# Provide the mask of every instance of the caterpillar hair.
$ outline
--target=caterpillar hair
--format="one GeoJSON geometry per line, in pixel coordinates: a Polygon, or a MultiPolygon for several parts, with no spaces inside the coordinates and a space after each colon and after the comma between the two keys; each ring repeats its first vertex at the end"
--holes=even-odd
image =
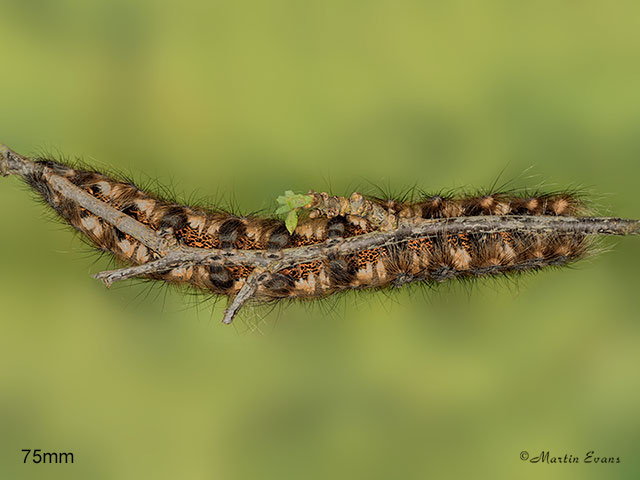
{"type": "Polygon", "coordinates": [[[566,192],[532,195],[500,193],[470,196],[426,196],[416,201],[398,201],[353,194],[348,198],[310,191],[294,209],[302,214],[295,226],[273,217],[241,216],[218,210],[181,205],[143,191],[130,182],[47,159],[29,159],[0,144],[0,174],[19,176],[51,206],[66,222],[83,234],[92,245],[112,255],[124,268],[94,275],[108,286],[122,279],[141,277],[176,284],[188,284],[200,290],[230,297],[222,322],[229,323],[246,302],[265,302],[283,299],[315,299],[351,289],[397,287],[414,282],[441,282],[449,279],[503,275],[568,264],[588,255],[596,235],[627,235],[640,233],[640,221],[588,216],[588,210],[576,195],[566,192]]]}

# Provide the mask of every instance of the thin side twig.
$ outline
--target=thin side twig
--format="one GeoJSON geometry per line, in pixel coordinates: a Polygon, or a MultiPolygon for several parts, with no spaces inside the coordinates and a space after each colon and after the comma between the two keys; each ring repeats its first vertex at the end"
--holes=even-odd
{"type": "Polygon", "coordinates": [[[93,214],[114,226],[142,243],[150,249],[164,256],[171,248],[170,242],[148,227],[106,203],[94,197],[51,169],[42,164],[33,161],[13,151],[6,146],[0,144],[0,172],[3,176],[16,175],[26,179],[30,175],[41,173],[49,185],[63,197],[72,200],[93,214]]]}
{"type": "Polygon", "coordinates": [[[230,324],[239,311],[255,294],[262,280],[266,277],[264,268],[256,268],[248,276],[244,284],[239,291],[230,302],[224,313],[222,323],[226,324],[230,324]]]}

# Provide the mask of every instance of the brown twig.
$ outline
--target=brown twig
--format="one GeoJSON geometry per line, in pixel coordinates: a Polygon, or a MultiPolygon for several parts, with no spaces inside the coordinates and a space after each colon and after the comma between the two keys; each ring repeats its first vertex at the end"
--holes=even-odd
{"type": "Polygon", "coordinates": [[[230,324],[242,306],[251,299],[256,292],[259,286],[266,277],[264,268],[255,268],[246,279],[244,284],[238,292],[229,303],[228,307],[225,310],[222,323],[226,324],[230,324]]]}
{"type": "Polygon", "coordinates": [[[286,249],[282,250],[282,257],[276,261],[266,258],[264,250],[233,250],[227,251],[216,249],[182,248],[178,251],[173,251],[161,258],[142,265],[98,273],[93,276],[108,285],[116,281],[169,270],[173,268],[206,264],[212,261],[233,265],[252,265],[275,271],[295,265],[325,258],[327,254],[345,255],[368,249],[393,245],[411,238],[441,235],[454,235],[466,233],[487,234],[505,231],[516,231],[544,233],[581,233],[589,235],[623,235],[640,234],[640,221],[605,217],[494,216],[477,216],[440,219],[400,220],[398,229],[390,232],[375,232],[346,239],[333,247],[325,243],[286,249]]]}
{"type": "Polygon", "coordinates": [[[0,145],[0,172],[3,176],[12,175],[17,175],[24,178],[36,173],[42,173],[50,186],[65,198],[72,200],[90,212],[134,238],[161,255],[165,255],[170,250],[171,244],[156,232],[133,218],[121,212],[108,204],[97,199],[62,176],[58,175],[51,169],[16,153],[4,145],[0,145]]]}
{"type": "Polygon", "coordinates": [[[328,254],[347,255],[363,250],[394,245],[414,238],[443,235],[455,235],[467,233],[486,234],[511,231],[563,234],[578,233],[589,235],[623,235],[640,234],[640,221],[605,217],[534,216],[490,216],[456,217],[439,219],[399,218],[356,192],[349,198],[311,192],[313,199],[307,207],[317,214],[325,216],[350,215],[365,219],[376,228],[375,232],[345,239],[338,243],[334,241],[282,250],[280,259],[269,259],[265,250],[227,250],[186,247],[170,241],[136,220],[94,197],[44,165],[32,161],[14,152],[4,145],[0,145],[0,173],[4,176],[12,174],[26,178],[35,173],[43,173],[50,186],[66,198],[74,201],[95,215],[131,236],[159,254],[160,258],[143,264],[99,273],[93,276],[108,286],[119,280],[165,272],[175,268],[216,263],[253,266],[254,270],[248,277],[225,311],[223,323],[230,324],[241,307],[252,298],[269,273],[299,264],[324,259],[328,254]]]}

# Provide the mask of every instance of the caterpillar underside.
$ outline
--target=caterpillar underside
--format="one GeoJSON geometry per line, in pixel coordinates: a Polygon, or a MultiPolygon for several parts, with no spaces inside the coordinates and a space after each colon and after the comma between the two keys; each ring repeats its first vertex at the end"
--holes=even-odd
{"type": "Polygon", "coordinates": [[[409,224],[438,219],[459,219],[463,217],[578,217],[587,211],[577,197],[569,193],[544,194],[533,196],[499,193],[474,196],[430,196],[410,203],[369,197],[363,201],[385,221],[392,219],[396,223],[390,226],[374,220],[374,215],[354,214],[342,198],[315,194],[319,202],[309,206],[310,215],[303,216],[291,234],[281,219],[233,215],[227,212],[180,205],[141,190],[133,184],[92,171],[79,169],[51,160],[27,160],[4,147],[4,173],[17,173],[67,222],[83,234],[94,245],[127,265],[142,265],[162,258],[163,254],[81,205],[52,184],[52,178],[63,178],[79,189],[150,229],[172,246],[221,251],[221,260],[202,264],[181,265],[150,273],[145,277],[177,284],[189,284],[198,289],[232,297],[240,292],[257,265],[229,262],[235,252],[250,250],[272,260],[274,266],[284,252],[293,252],[313,245],[322,246],[311,259],[276,269],[268,268],[250,295],[252,300],[267,301],[288,298],[319,298],[344,290],[398,286],[413,282],[439,282],[456,277],[478,277],[534,270],[549,266],[565,265],[586,255],[591,244],[591,236],[580,229],[562,231],[498,229],[489,233],[464,232],[396,235],[391,242],[342,254],[336,247],[346,240],[381,231],[391,231],[398,222],[409,224]],[[30,164],[18,173],[15,164],[19,160],[30,164]]]}

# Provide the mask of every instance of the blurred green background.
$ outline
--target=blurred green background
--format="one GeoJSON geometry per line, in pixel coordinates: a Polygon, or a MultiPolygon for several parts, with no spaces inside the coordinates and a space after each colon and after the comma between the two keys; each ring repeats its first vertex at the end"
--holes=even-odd
{"type": "MultiPolygon", "coordinates": [[[[15,178],[0,179],[0,478],[205,478],[209,479],[284,478],[546,478],[551,479],[636,478],[640,477],[640,324],[638,316],[639,239],[605,240],[606,253],[570,268],[509,281],[485,281],[472,286],[448,285],[426,293],[410,288],[395,293],[348,295],[334,302],[253,309],[227,328],[218,323],[225,303],[131,282],[106,289],[88,275],[108,266],[66,229],[52,221],[15,178]],[[622,459],[618,465],[536,465],[519,460],[521,450],[583,456],[588,450],[622,459]],[[23,464],[22,448],[74,452],[74,465],[23,464]]],[[[427,189],[491,186],[498,176],[516,186],[585,187],[601,213],[639,218],[638,182],[640,150],[640,7],[637,2],[559,1],[267,1],[0,0],[0,141],[23,154],[60,153],[168,185],[179,194],[237,206],[242,211],[269,209],[284,190],[372,191],[371,184],[397,192],[414,185],[427,189]]]]}

